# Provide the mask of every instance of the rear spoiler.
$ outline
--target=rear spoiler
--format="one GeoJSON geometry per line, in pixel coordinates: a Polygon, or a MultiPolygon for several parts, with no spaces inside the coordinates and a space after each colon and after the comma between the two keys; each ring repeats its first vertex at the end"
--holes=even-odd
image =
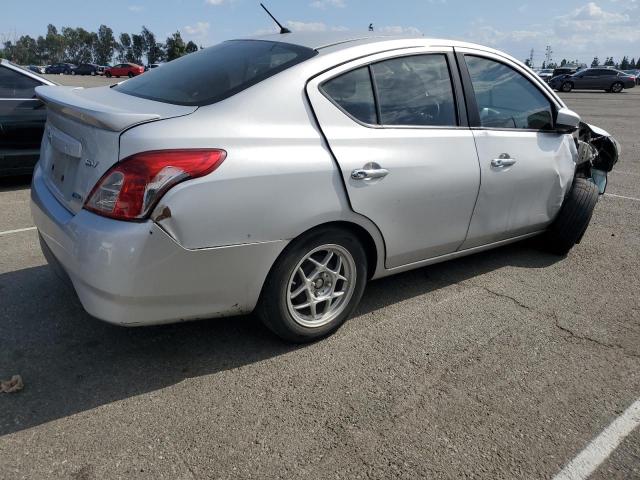
{"type": "Polygon", "coordinates": [[[40,86],[35,88],[36,96],[46,104],[48,109],[99,128],[114,131],[121,131],[133,125],[159,119],[161,115],[157,113],[138,113],[94,100],[91,95],[82,95],[88,91],[81,87],[45,86],[40,86]]]}

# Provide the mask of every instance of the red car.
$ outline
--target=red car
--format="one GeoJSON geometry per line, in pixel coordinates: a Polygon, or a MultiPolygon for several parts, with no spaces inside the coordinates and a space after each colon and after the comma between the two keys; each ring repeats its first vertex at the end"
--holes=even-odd
{"type": "Polygon", "coordinates": [[[123,63],[105,69],[105,76],[109,78],[112,77],[117,77],[126,76],[130,78],[140,74],[144,73],[144,67],[136,64],[130,63],[123,63]]]}

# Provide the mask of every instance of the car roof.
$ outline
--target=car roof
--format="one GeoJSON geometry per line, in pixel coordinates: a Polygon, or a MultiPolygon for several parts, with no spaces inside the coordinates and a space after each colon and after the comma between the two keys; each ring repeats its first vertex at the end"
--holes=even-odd
{"type": "Polygon", "coordinates": [[[317,50],[321,53],[326,52],[334,52],[367,45],[378,44],[382,49],[386,42],[394,48],[399,48],[419,46],[426,46],[437,47],[441,46],[450,47],[469,48],[499,55],[520,63],[519,61],[506,53],[483,45],[467,42],[448,39],[426,37],[422,35],[393,35],[376,32],[340,31],[332,31],[328,32],[295,32],[282,34],[278,33],[256,36],[251,36],[235,39],[239,40],[258,40],[288,43],[317,50]]]}
{"type": "Polygon", "coordinates": [[[343,31],[336,31],[334,32],[295,32],[282,34],[278,33],[246,37],[240,39],[247,40],[260,40],[289,43],[314,49],[320,49],[342,44],[359,41],[361,43],[373,43],[393,39],[401,39],[422,38],[421,36],[415,35],[400,36],[394,35],[389,35],[373,32],[343,31]]]}

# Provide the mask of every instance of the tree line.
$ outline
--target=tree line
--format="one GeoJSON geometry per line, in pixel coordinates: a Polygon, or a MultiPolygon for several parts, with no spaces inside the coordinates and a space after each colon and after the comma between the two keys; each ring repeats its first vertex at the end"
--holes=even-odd
{"type": "Polygon", "coordinates": [[[0,49],[0,58],[6,58],[15,63],[23,65],[35,64],[40,65],[67,62],[75,64],[92,63],[109,66],[113,61],[143,64],[143,57],[149,64],[165,61],[170,61],[183,55],[197,51],[199,47],[192,41],[184,42],[179,31],[169,36],[164,43],[158,42],[154,34],[144,26],[139,34],[121,33],[117,40],[112,29],[101,24],[97,32],[90,32],[82,28],[63,27],[60,31],[53,25],[49,23],[46,35],[35,38],[25,34],[14,42],[6,40],[0,49]]]}
{"type": "MultiPolygon", "coordinates": [[[[610,67],[621,70],[625,70],[640,69],[640,57],[638,57],[637,63],[635,58],[630,59],[625,55],[620,62],[616,62],[613,57],[607,57],[603,63],[601,63],[599,57],[596,56],[591,63],[591,67],[593,68],[601,66],[610,67]]],[[[581,63],[577,60],[571,61],[563,58],[559,64],[554,62],[543,62],[541,68],[544,69],[553,69],[570,65],[575,66],[586,65],[581,63]]],[[[525,64],[531,67],[531,61],[529,58],[525,60],[525,64]]]]}
{"type": "Polygon", "coordinates": [[[622,70],[640,69],[640,57],[638,57],[638,61],[636,62],[635,58],[630,59],[626,56],[619,62],[614,61],[613,57],[607,57],[604,63],[600,64],[599,57],[595,56],[591,64],[591,67],[606,66],[614,67],[614,68],[622,70]]]}

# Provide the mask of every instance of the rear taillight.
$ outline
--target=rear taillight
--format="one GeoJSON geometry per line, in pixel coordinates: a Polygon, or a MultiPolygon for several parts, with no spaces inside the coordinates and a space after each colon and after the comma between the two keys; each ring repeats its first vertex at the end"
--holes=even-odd
{"type": "Polygon", "coordinates": [[[186,180],[203,176],[212,172],[224,161],[226,154],[224,150],[210,149],[189,149],[185,150],[172,150],[152,151],[135,154],[123,160],[107,171],[92,190],[83,208],[101,215],[122,220],[137,220],[146,218],[165,193],[175,185],[186,180]]]}

